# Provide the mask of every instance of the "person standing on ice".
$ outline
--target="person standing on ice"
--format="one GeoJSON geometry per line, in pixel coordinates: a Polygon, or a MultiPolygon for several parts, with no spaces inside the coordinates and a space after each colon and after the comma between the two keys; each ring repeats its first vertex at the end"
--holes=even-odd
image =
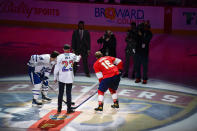
{"type": "Polygon", "coordinates": [[[42,96],[42,100],[45,101],[51,101],[52,99],[47,96],[48,90],[48,79],[50,74],[53,67],[56,63],[56,59],[60,52],[54,51],[50,54],[34,55],[31,56],[31,57],[28,63],[27,62],[28,68],[28,73],[31,81],[33,85],[34,86],[32,90],[33,96],[32,105],[35,106],[39,105],[38,106],[42,105],[42,102],[38,100],[41,91],[42,96]]]}
{"type": "Polygon", "coordinates": [[[66,85],[66,89],[67,107],[67,113],[73,113],[74,111],[71,106],[72,97],[71,96],[72,84],[74,80],[74,76],[73,69],[74,62],[79,62],[81,58],[81,56],[75,55],[76,54],[70,52],[71,46],[67,44],[65,44],[63,49],[64,51],[64,53],[59,55],[57,58],[57,63],[54,69],[54,81],[56,84],[57,80],[59,85],[58,104],[58,113],[61,113],[64,90],[65,85],[66,85]]]}
{"type": "MultiPolygon", "coordinates": [[[[90,54],[91,44],[91,40],[89,39],[91,39],[89,31],[85,29],[85,25],[84,21],[79,21],[78,24],[78,29],[74,30],[72,36],[72,51],[77,55],[81,55],[83,64],[84,71],[87,77],[91,77],[90,74],[89,66],[88,65],[88,58],[90,54]]],[[[75,61],[74,66],[74,73],[75,75],[78,69],[78,65],[75,61]]]]}
{"type": "Polygon", "coordinates": [[[110,106],[113,108],[119,108],[119,103],[117,94],[117,90],[119,85],[120,79],[120,71],[122,71],[123,65],[122,60],[114,57],[108,56],[104,56],[103,58],[103,54],[99,51],[98,50],[95,54],[95,56],[97,60],[94,64],[93,67],[95,71],[96,75],[99,80],[98,97],[98,102],[99,106],[96,108],[94,109],[97,111],[103,111],[103,104],[104,98],[104,94],[109,88],[110,93],[111,93],[114,104],[110,106]]]}

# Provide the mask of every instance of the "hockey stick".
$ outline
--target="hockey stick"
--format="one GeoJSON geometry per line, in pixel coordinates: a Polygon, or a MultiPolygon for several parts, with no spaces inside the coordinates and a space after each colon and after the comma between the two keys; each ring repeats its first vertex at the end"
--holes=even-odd
{"type": "MultiPolygon", "coordinates": [[[[87,101],[97,93],[97,91],[94,92],[94,93],[82,102],[78,105],[74,107],[71,108],[76,109],[79,107],[87,101]]],[[[55,89],[48,85],[49,88],[53,90],[53,93],[54,91],[57,96],[58,96],[57,91],[56,93],[55,89]]],[[[71,105],[75,105],[75,103],[73,102],[71,102],[71,105]]],[[[67,102],[63,100],[64,103],[67,104],[67,102]]]]}
{"type": "Polygon", "coordinates": [[[82,95],[77,101],[79,101],[81,103],[78,105],[74,107],[71,108],[76,109],[81,106],[83,104],[87,101],[97,93],[97,85],[98,85],[98,83],[95,83],[91,88],[89,91],[82,95]],[[95,89],[96,89],[96,91],[94,92],[95,89]],[[90,95],[88,95],[89,93],[90,95]],[[92,92],[93,92],[93,93],[92,92]],[[91,95],[92,94],[92,95],[91,95]]]}
{"type": "MultiPolygon", "coordinates": [[[[79,107],[87,101],[97,93],[97,89],[95,92],[86,99],[83,101],[78,105],[74,107],[71,108],[76,109],[79,107]]],[[[58,97],[57,91],[56,93],[55,89],[48,85],[49,88],[53,90],[53,91],[58,97]]],[[[73,102],[71,102],[71,105],[75,105],[75,103],[73,102]]],[[[64,103],[67,104],[67,102],[63,100],[64,103]]]]}
{"type": "MultiPolygon", "coordinates": [[[[50,86],[49,85],[48,83],[48,87],[53,90],[53,91],[56,95],[57,96],[58,96],[57,92],[54,90],[55,89],[50,86]]],[[[46,83],[46,80],[45,80],[41,78],[40,78],[42,81],[46,83]]],[[[68,103],[63,99],[63,101],[66,105],[68,103]]],[[[76,103],[71,102],[71,105],[74,105],[76,103]]],[[[40,74],[35,73],[38,75],[40,74]]]]}
{"type": "Polygon", "coordinates": [[[97,91],[95,92],[90,96],[82,102],[77,106],[76,107],[72,107],[73,109],[77,109],[79,107],[87,101],[93,96],[97,93],[97,91]]]}

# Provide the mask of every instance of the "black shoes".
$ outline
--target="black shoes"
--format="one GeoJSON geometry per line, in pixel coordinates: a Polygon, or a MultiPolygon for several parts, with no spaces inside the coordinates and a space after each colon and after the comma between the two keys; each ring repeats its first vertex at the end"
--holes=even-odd
{"type": "MultiPolygon", "coordinates": [[[[70,114],[75,112],[72,107],[68,109],[67,110],[67,114],[70,114]]],[[[58,108],[57,113],[60,114],[61,113],[61,109],[58,108]]]]}
{"type": "Polygon", "coordinates": [[[58,107],[58,109],[57,113],[61,113],[61,107],[58,107]]]}
{"type": "Polygon", "coordinates": [[[133,72],[131,79],[135,79],[135,74],[133,72]]]}
{"type": "Polygon", "coordinates": [[[147,80],[143,80],[142,84],[147,84],[147,80]]]}
{"type": "Polygon", "coordinates": [[[113,108],[119,108],[119,102],[117,100],[116,103],[115,101],[113,105],[110,106],[113,108]]]}
{"type": "Polygon", "coordinates": [[[135,81],[135,83],[140,83],[141,81],[141,79],[137,78],[135,81]]]}
{"type": "Polygon", "coordinates": [[[89,73],[85,75],[87,76],[85,77],[91,77],[89,73]]]}
{"type": "MultiPolygon", "coordinates": [[[[142,80],[137,78],[135,81],[135,83],[140,83],[141,81],[142,80]]],[[[142,83],[143,84],[147,84],[147,80],[143,80],[142,83]]]]}
{"type": "MultiPolygon", "coordinates": [[[[71,102],[71,105],[75,105],[75,102],[71,102]]],[[[67,104],[67,102],[64,103],[67,104]]]]}
{"type": "Polygon", "coordinates": [[[71,108],[69,109],[67,109],[67,114],[70,114],[76,112],[71,108]]]}
{"type": "Polygon", "coordinates": [[[96,109],[95,107],[95,111],[103,111],[103,104],[100,104],[96,109]]]}

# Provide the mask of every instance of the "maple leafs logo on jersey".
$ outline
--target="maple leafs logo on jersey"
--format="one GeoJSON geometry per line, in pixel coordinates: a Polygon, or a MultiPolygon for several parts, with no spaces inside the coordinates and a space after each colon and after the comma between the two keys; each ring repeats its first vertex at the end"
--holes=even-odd
{"type": "Polygon", "coordinates": [[[40,60],[44,60],[44,58],[40,56],[39,57],[40,60]]]}
{"type": "Polygon", "coordinates": [[[46,72],[50,72],[52,70],[48,67],[43,67],[40,72],[43,74],[46,72]]]}

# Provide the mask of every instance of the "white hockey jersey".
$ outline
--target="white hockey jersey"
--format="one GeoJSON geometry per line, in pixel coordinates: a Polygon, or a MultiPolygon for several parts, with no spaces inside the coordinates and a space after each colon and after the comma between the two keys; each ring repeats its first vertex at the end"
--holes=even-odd
{"type": "Polygon", "coordinates": [[[35,71],[33,72],[44,74],[44,76],[49,77],[50,74],[53,66],[55,65],[55,62],[50,62],[50,54],[45,54],[41,55],[32,55],[28,63],[26,64],[32,67],[35,67],[35,71]]]}
{"type": "Polygon", "coordinates": [[[74,79],[73,68],[74,62],[79,62],[81,57],[82,56],[78,56],[73,53],[63,53],[65,54],[60,54],[57,58],[57,64],[55,65],[54,72],[54,80],[57,80],[63,83],[73,83],[74,79]]]}

